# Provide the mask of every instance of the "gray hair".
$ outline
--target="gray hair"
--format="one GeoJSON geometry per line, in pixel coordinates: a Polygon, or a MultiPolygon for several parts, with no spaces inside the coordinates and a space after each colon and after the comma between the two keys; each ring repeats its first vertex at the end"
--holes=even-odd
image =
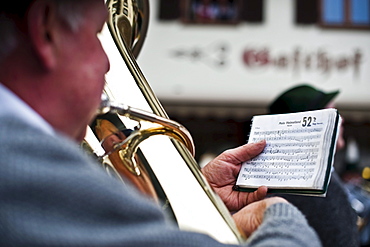
{"type": "MultiPolygon", "coordinates": [[[[88,0],[50,0],[56,4],[57,8],[57,13],[62,19],[70,29],[74,32],[78,31],[82,22],[82,14],[84,9],[82,3],[88,3],[88,0]]],[[[0,40],[0,63],[20,42],[16,27],[13,21],[4,14],[0,14],[0,37],[2,37],[0,40]]]]}

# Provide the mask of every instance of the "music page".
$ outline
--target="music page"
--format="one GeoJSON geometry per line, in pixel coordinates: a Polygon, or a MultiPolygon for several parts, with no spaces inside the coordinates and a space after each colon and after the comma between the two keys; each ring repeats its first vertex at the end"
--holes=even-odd
{"type": "Polygon", "coordinates": [[[253,159],[244,163],[240,171],[236,185],[242,187],[258,188],[260,186],[265,185],[272,189],[276,188],[283,189],[322,189],[328,181],[330,174],[337,135],[336,132],[338,122],[336,120],[338,115],[336,109],[324,109],[326,110],[311,111],[287,114],[270,115],[254,116],[252,123],[251,130],[248,142],[257,142],[264,139],[267,143],[265,148],[262,153],[253,159]]]}

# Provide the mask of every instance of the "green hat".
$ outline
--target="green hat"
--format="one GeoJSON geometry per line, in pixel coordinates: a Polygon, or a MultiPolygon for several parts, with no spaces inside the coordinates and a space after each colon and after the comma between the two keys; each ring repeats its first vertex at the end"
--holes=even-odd
{"type": "Polygon", "coordinates": [[[325,108],[328,103],[333,100],[335,96],[339,93],[339,90],[330,93],[326,93],[308,85],[300,85],[292,88],[286,91],[278,97],[276,98],[274,102],[270,104],[269,109],[271,114],[289,113],[296,112],[312,110],[316,110],[325,108]]]}

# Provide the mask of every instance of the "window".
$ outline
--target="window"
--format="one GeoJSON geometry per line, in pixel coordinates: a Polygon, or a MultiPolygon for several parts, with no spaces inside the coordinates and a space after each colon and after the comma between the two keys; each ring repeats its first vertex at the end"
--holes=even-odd
{"type": "Polygon", "coordinates": [[[188,0],[184,1],[183,16],[183,21],[190,23],[213,24],[236,24],[239,20],[239,15],[240,5],[238,0],[188,0]]]}
{"type": "Polygon", "coordinates": [[[359,28],[370,29],[370,0],[321,0],[320,9],[320,17],[321,15],[320,25],[323,27],[340,28],[359,28]]]}
{"type": "Polygon", "coordinates": [[[234,24],[242,22],[262,23],[264,16],[264,0],[159,0],[159,20],[164,21],[180,20],[185,23],[196,24],[234,24]],[[209,6],[206,9],[205,5],[209,6]]]}

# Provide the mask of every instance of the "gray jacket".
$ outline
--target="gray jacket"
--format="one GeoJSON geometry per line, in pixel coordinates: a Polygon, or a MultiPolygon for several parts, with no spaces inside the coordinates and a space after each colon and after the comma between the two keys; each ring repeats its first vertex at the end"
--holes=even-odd
{"type": "MultiPolygon", "coordinates": [[[[141,196],[133,189],[111,178],[97,165],[84,154],[75,143],[62,135],[53,136],[45,134],[23,122],[11,117],[5,118],[0,116],[0,246],[148,246],[152,247],[197,246],[206,246],[215,247],[224,246],[204,234],[180,231],[175,225],[168,222],[164,214],[157,206],[141,196]]],[[[268,209],[263,223],[253,236],[248,239],[245,246],[320,246],[318,238],[314,231],[308,225],[303,215],[293,206],[286,204],[276,204],[268,209]]]]}

